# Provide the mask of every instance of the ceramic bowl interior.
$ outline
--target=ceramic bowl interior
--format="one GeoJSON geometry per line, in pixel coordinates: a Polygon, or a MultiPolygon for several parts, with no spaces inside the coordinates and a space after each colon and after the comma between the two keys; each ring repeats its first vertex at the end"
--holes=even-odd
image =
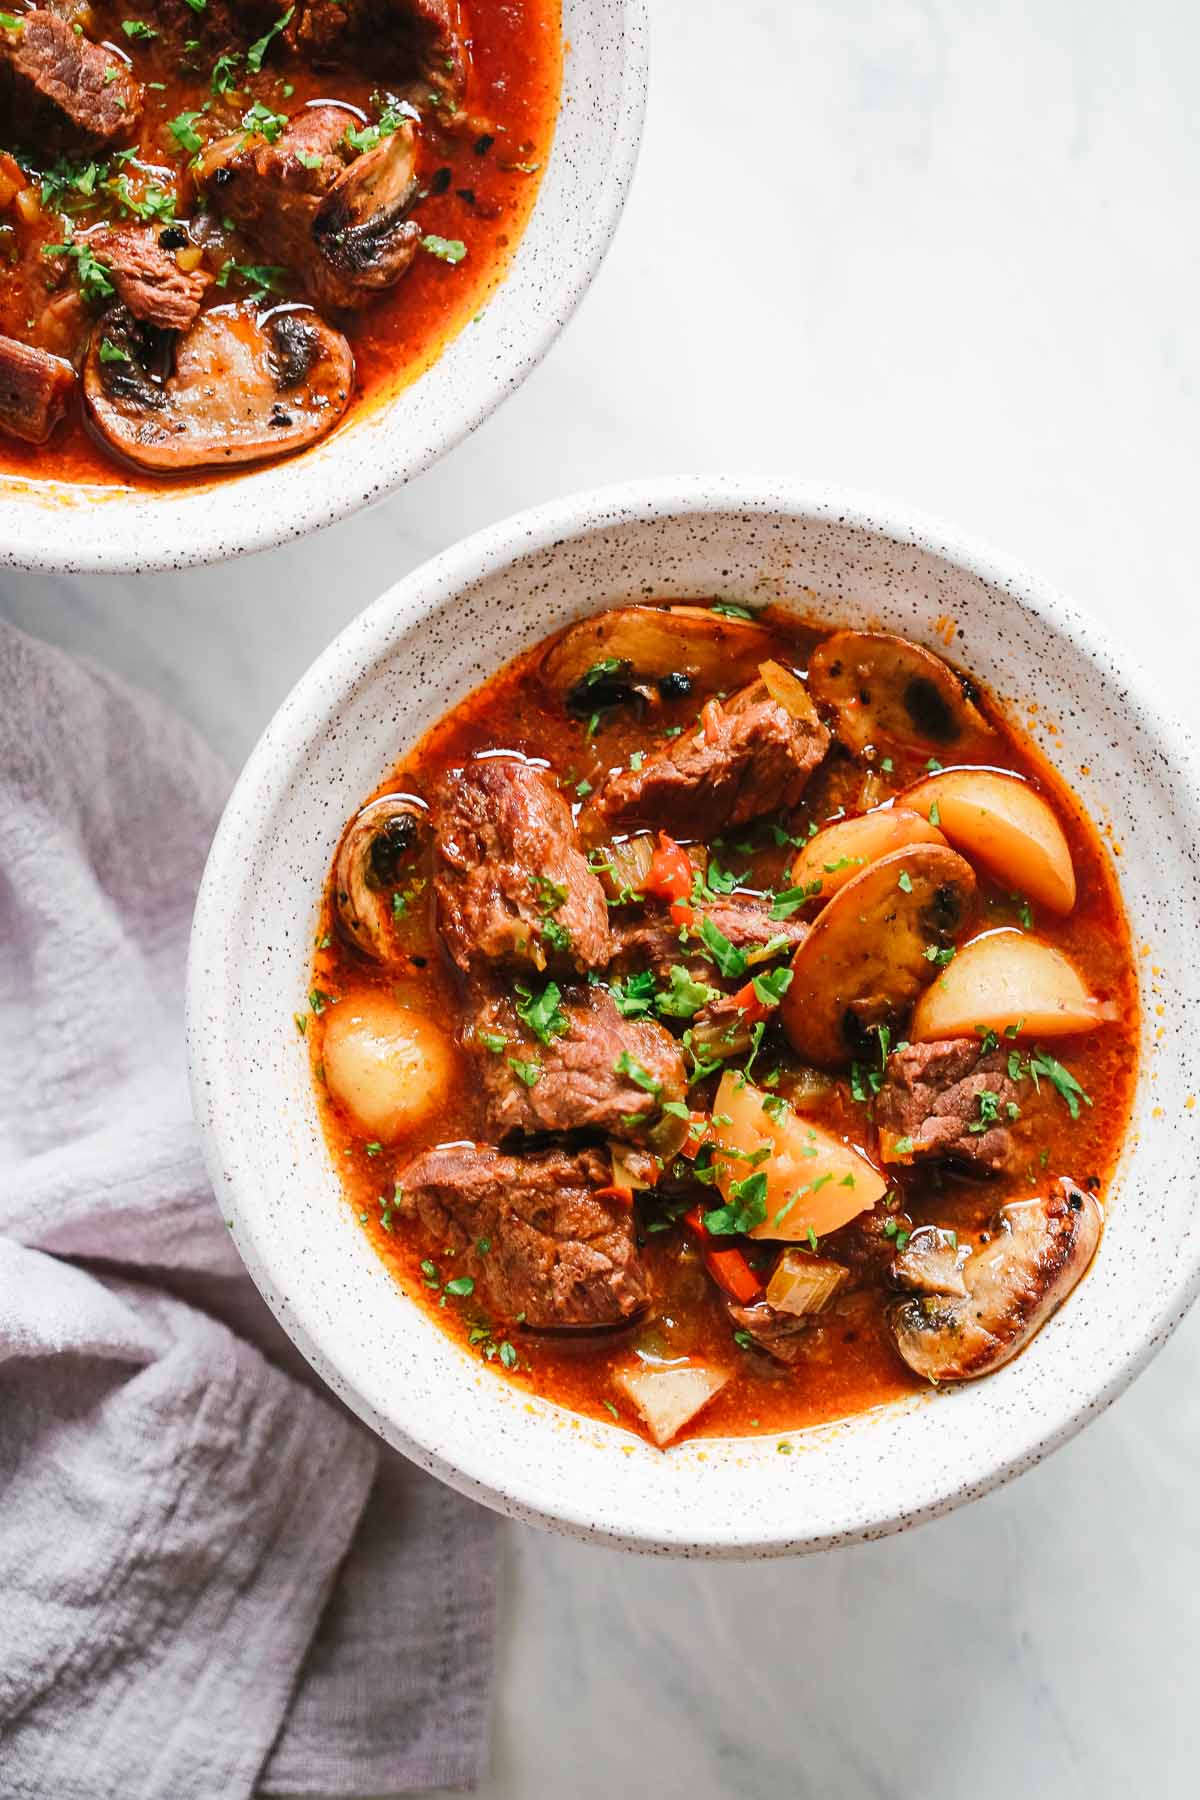
{"type": "Polygon", "coordinates": [[[1032,1464],[1110,1400],[1162,1342],[1191,1299],[1200,1261],[1191,1080],[1200,1061],[1200,967],[1195,956],[1198,791],[1194,750],[1093,625],[1031,580],[929,528],[815,493],[698,483],[617,491],[527,514],[450,551],[400,584],[338,638],[287,700],[246,769],[217,837],[197,912],[189,988],[194,1092],[214,1180],[243,1258],[284,1325],[329,1383],[379,1434],[458,1488],[514,1515],[626,1546],[688,1554],[762,1554],[827,1546],[930,1517],[1032,1464]],[[344,822],[408,743],[503,662],[559,625],[619,600],[649,595],[777,601],[836,623],[877,623],[938,647],[934,621],[955,619],[961,660],[1038,725],[1033,736],[1121,847],[1117,865],[1139,955],[1144,1038],[1136,1111],[1104,1241],[1090,1276],[1022,1357],[982,1383],[890,1406],[788,1439],[696,1440],[661,1454],[617,1427],[582,1419],[525,1394],[453,1344],[393,1285],[343,1200],[320,1133],[304,1051],[291,1017],[303,1005],[321,885],[344,822]]]}
{"type": "Polygon", "coordinates": [[[214,485],[149,489],[34,483],[0,476],[0,566],[77,571],[146,571],[217,561],[303,535],[373,502],[423,471],[483,420],[537,365],[587,290],[614,233],[635,166],[648,75],[645,0],[562,0],[564,65],[562,101],[554,142],[531,219],[504,279],[475,321],[452,340],[426,374],[307,453],[214,485]]]}

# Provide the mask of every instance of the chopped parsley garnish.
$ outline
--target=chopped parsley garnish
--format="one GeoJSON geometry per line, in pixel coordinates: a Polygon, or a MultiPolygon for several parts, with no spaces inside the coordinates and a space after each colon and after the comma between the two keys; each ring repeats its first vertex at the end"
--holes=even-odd
{"type": "Polygon", "coordinates": [[[462,240],[450,239],[433,234],[427,234],[420,240],[420,248],[438,259],[451,265],[457,265],[463,261],[467,254],[467,246],[462,240]]]}
{"type": "Polygon", "coordinates": [[[110,278],[111,272],[107,265],[96,258],[86,243],[76,242],[72,236],[61,243],[44,246],[42,253],[46,257],[64,255],[74,260],[77,279],[84,298],[89,301],[98,301],[111,297],[115,290],[110,278]]]}
{"type": "Polygon", "coordinates": [[[733,603],[720,601],[712,604],[710,609],[713,613],[730,618],[749,621],[753,619],[754,615],[747,607],[733,603]]]}
{"type": "Polygon", "coordinates": [[[555,1037],[565,1035],[570,1029],[570,1020],[560,1007],[561,991],[555,982],[549,981],[539,996],[518,983],[515,990],[517,995],[516,1010],[521,1019],[543,1044],[550,1045],[555,1037]]]}
{"type": "MultiPolygon", "coordinates": [[[[235,275],[252,290],[251,298],[260,300],[277,288],[286,271],[283,266],[242,264],[229,257],[216,277],[216,286],[226,288],[235,275]]],[[[403,904],[398,913],[393,899],[393,911],[396,917],[404,910],[403,904]]]]}
{"type": "Polygon", "coordinates": [[[479,1041],[490,1051],[495,1054],[500,1054],[507,1048],[508,1039],[504,1034],[481,1031],[478,1034],[479,1041]]]}
{"type": "Polygon", "coordinates": [[[993,1091],[984,1089],[977,1095],[979,1106],[979,1118],[968,1125],[968,1133],[981,1134],[999,1121],[999,1095],[993,1091]]]}
{"type": "Polygon", "coordinates": [[[1028,1071],[1034,1082],[1035,1088],[1039,1088],[1039,1077],[1044,1077],[1050,1081],[1066,1104],[1072,1119],[1079,1119],[1081,1102],[1090,1107],[1093,1103],[1072,1073],[1063,1065],[1045,1051],[1038,1048],[1029,1058],[1028,1071]]]}
{"type": "Polygon", "coordinates": [[[294,6],[289,8],[263,36],[252,44],[247,53],[246,60],[248,69],[256,73],[261,71],[266,54],[272,42],[285,28],[292,18],[295,10],[294,6]]]}
{"type": "Polygon", "coordinates": [[[900,890],[906,894],[911,894],[913,890],[913,886],[911,878],[907,870],[903,870],[898,879],[898,886],[900,890]]]}
{"type": "Polygon", "coordinates": [[[894,1148],[895,1153],[902,1156],[909,1154],[913,1151],[914,1146],[912,1136],[904,1136],[899,1138],[895,1141],[894,1148]]]}
{"type": "Polygon", "coordinates": [[[9,31],[23,31],[25,24],[24,20],[7,12],[0,12],[0,28],[9,31]]]}
{"type": "Polygon", "coordinates": [[[724,1206],[707,1212],[704,1216],[705,1227],[714,1235],[733,1235],[747,1232],[766,1221],[767,1173],[760,1168],[740,1180],[730,1183],[729,1199],[724,1206]]]}
{"type": "Polygon", "coordinates": [[[499,1346],[499,1359],[504,1368],[510,1371],[516,1368],[519,1360],[517,1351],[509,1340],[503,1340],[499,1346]]]}
{"type": "Polygon", "coordinates": [[[810,899],[819,895],[822,889],[822,881],[818,878],[806,886],[795,886],[782,890],[773,896],[770,912],[770,919],[774,922],[785,920],[810,899]]]}
{"type": "Polygon", "coordinates": [[[158,32],[145,22],[138,20],[124,20],[121,25],[122,32],[131,40],[142,41],[152,40],[158,36],[158,32]]]}
{"type": "Polygon", "coordinates": [[[1034,916],[1029,899],[1015,892],[1010,898],[1017,908],[1018,918],[1022,928],[1027,931],[1034,929],[1034,916]]]}
{"type": "Polygon", "coordinates": [[[693,978],[686,967],[676,964],[669,969],[670,988],[657,996],[656,1007],[661,1016],[690,1019],[703,1007],[721,997],[719,990],[693,978]]]}
{"type": "Polygon", "coordinates": [[[928,946],[924,952],[924,956],[926,960],[940,967],[945,967],[953,960],[956,954],[956,948],[952,946],[948,947],[928,946]]]}
{"type": "Polygon", "coordinates": [[[101,363],[106,364],[117,362],[129,362],[130,358],[126,352],[110,342],[106,337],[100,340],[99,351],[99,359],[101,363]]]}
{"type": "Polygon", "coordinates": [[[569,899],[569,889],[564,885],[553,881],[540,873],[529,876],[529,883],[537,898],[539,909],[543,914],[549,914],[559,909],[569,899]]]}
{"type": "Polygon", "coordinates": [[[530,1088],[534,1087],[540,1079],[543,1071],[540,1063],[534,1060],[522,1060],[510,1055],[506,1060],[523,1084],[530,1088]]]}
{"type": "Polygon", "coordinates": [[[214,64],[210,80],[211,92],[217,96],[224,95],[237,87],[237,66],[240,59],[236,52],[220,54],[214,64]]]}
{"type": "Polygon", "coordinates": [[[275,143],[289,122],[287,115],[274,112],[259,101],[255,101],[242,116],[242,124],[246,129],[261,135],[271,144],[275,143]]]}
{"type": "Polygon", "coordinates": [[[791,983],[792,977],[792,969],[784,967],[753,978],[754,993],[760,1004],[769,1008],[778,1006],[791,983]]]}
{"type": "Polygon", "coordinates": [[[722,976],[735,978],[744,974],[747,966],[745,953],[734,946],[709,917],[705,915],[700,922],[700,937],[710,952],[722,976]]]}
{"type": "Polygon", "coordinates": [[[475,1282],[471,1276],[459,1276],[445,1283],[445,1293],[455,1297],[468,1297],[474,1292],[475,1282]]]}
{"type": "Polygon", "coordinates": [[[651,1011],[655,1003],[656,983],[654,975],[650,970],[632,974],[623,981],[615,980],[611,983],[610,992],[619,1012],[623,1017],[634,1018],[643,1017],[651,1011]]]}
{"type": "Polygon", "coordinates": [[[621,662],[617,658],[608,657],[599,660],[588,668],[583,677],[583,684],[585,688],[591,687],[620,671],[622,666],[621,662]]]}
{"type": "Polygon", "coordinates": [[[323,1013],[328,1006],[335,1003],[335,999],[324,990],[315,987],[309,991],[308,999],[310,1008],[314,1014],[319,1015],[323,1013]]]}
{"type": "Polygon", "coordinates": [[[634,1085],[655,1097],[661,1094],[662,1086],[644,1067],[631,1057],[628,1051],[623,1050],[613,1065],[614,1073],[627,1076],[634,1085]]]}
{"type": "MultiPolygon", "coordinates": [[[[179,147],[188,153],[195,154],[203,149],[203,141],[194,128],[196,120],[201,116],[197,110],[182,112],[167,122],[167,128],[179,147]]],[[[189,0],[190,5],[194,0],[189,0]]]]}
{"type": "Polygon", "coordinates": [[[935,827],[939,827],[941,822],[940,815],[940,809],[936,800],[930,806],[928,817],[930,824],[935,827]]]}

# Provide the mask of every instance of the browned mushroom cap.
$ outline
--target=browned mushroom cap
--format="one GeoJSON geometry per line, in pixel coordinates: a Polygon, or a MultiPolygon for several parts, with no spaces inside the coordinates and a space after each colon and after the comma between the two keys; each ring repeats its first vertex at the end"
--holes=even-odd
{"type": "Polygon", "coordinates": [[[549,647],[542,662],[542,677],[553,693],[562,697],[570,711],[585,716],[603,705],[617,704],[637,693],[651,698],[659,683],[668,684],[663,691],[673,696],[686,696],[694,683],[707,688],[732,689],[755,677],[760,663],[771,655],[770,633],[758,622],[733,618],[701,606],[682,605],[665,608],[636,606],[609,610],[571,627],[549,647]]]}
{"type": "Polygon", "coordinates": [[[816,699],[833,707],[838,715],[838,736],[854,752],[882,740],[947,747],[972,734],[988,734],[991,730],[973,702],[970,684],[938,657],[922,647],[895,635],[840,631],[823,641],[811,656],[808,674],[809,688],[816,699]]]}
{"type": "Polygon", "coordinates": [[[337,273],[360,287],[379,290],[395,283],[408,269],[423,235],[421,226],[405,216],[416,195],[416,135],[411,125],[405,125],[351,163],[335,182],[316,212],[311,232],[320,251],[337,273]]]}
{"type": "Polygon", "coordinates": [[[248,308],[216,308],[205,313],[179,338],[138,323],[123,306],[105,313],[93,330],[83,372],[84,395],[94,424],[110,448],[141,468],[167,472],[239,465],[289,454],[316,441],[331,429],[347,406],[353,386],[353,359],[346,340],[312,312],[282,311],[261,322],[248,308]]]}
{"type": "Polygon", "coordinates": [[[967,1258],[956,1285],[941,1294],[929,1290],[892,1308],[889,1321],[898,1352],[913,1371],[936,1383],[969,1379],[989,1373],[1017,1355],[1083,1276],[1098,1244],[1103,1219],[1096,1198],[1063,1177],[1054,1183],[1049,1195],[1005,1206],[998,1215],[996,1234],[967,1258]]]}
{"type": "Polygon", "coordinates": [[[388,794],[366,805],[354,818],[344,834],[336,859],[335,890],[339,921],[351,940],[367,955],[380,962],[404,960],[396,940],[396,924],[409,905],[413,889],[428,876],[428,854],[431,841],[430,817],[424,802],[408,794],[388,794]]]}
{"type": "Polygon", "coordinates": [[[936,975],[939,965],[929,953],[945,946],[959,928],[975,890],[975,876],[967,861],[943,845],[917,844],[883,856],[842,887],[819,914],[808,937],[797,950],[792,963],[793,978],[780,1006],[781,1021],[792,1045],[804,1059],[825,1068],[839,1068],[879,1050],[868,1034],[878,1025],[898,1026],[919,993],[936,975]]]}

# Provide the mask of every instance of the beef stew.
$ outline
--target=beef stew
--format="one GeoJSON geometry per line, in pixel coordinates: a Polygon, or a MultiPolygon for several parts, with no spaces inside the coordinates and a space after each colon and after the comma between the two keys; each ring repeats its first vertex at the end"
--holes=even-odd
{"type": "Polygon", "coordinates": [[[529,215],[554,128],[561,67],[558,0],[259,0],[237,8],[225,0],[14,0],[0,21],[0,472],[71,481],[141,483],[203,478],[298,452],[420,373],[492,291],[529,215]]]}
{"type": "Polygon", "coordinates": [[[330,874],[303,1031],[331,1153],[359,1223],[408,1294],[503,1378],[664,1445],[682,1436],[792,1431],[938,1384],[985,1376],[1022,1350],[1088,1269],[1129,1115],[1137,1062],[1139,1001],[1131,947],[1108,853],[1077,802],[993,697],[929,649],[883,633],[832,631],[784,612],[717,601],[615,608],[557,635],[501,671],[432,729],[349,825],[330,874]]]}

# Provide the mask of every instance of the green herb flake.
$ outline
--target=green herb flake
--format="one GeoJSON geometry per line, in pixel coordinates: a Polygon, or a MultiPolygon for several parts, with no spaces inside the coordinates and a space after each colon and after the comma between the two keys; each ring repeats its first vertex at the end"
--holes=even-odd
{"type": "Polygon", "coordinates": [[[158,31],[141,20],[124,20],[121,25],[121,30],[126,37],[135,41],[147,41],[158,37],[158,31]]]}
{"type": "Polygon", "coordinates": [[[734,619],[750,621],[755,616],[748,608],[734,603],[720,601],[712,603],[709,610],[718,615],[734,619]]]}
{"type": "Polygon", "coordinates": [[[499,1346],[499,1360],[506,1370],[513,1371],[518,1365],[518,1353],[510,1341],[504,1339],[499,1346]]]}
{"type": "Polygon", "coordinates": [[[535,1060],[522,1060],[510,1055],[506,1059],[522,1083],[530,1088],[534,1087],[541,1078],[543,1072],[541,1064],[535,1060]]]}
{"type": "Polygon", "coordinates": [[[903,870],[898,879],[898,886],[900,890],[906,894],[911,894],[913,890],[913,886],[911,878],[907,870],[903,870]]]}
{"type": "Polygon", "coordinates": [[[247,53],[246,60],[248,69],[256,73],[261,71],[264,59],[272,42],[285,28],[292,18],[295,10],[294,6],[288,9],[263,36],[252,44],[247,53]]]}
{"type": "Polygon", "coordinates": [[[765,1170],[758,1169],[741,1179],[730,1183],[728,1200],[724,1206],[711,1210],[704,1215],[704,1224],[712,1235],[734,1235],[747,1232],[766,1221],[767,1174],[765,1170]]]}
{"type": "Polygon", "coordinates": [[[703,916],[700,925],[700,937],[710,952],[722,976],[736,979],[745,973],[747,965],[746,955],[743,951],[735,947],[708,916],[703,916]]]}
{"type": "Polygon", "coordinates": [[[428,234],[420,240],[420,248],[437,259],[453,266],[460,264],[467,256],[467,246],[462,240],[450,239],[434,234],[428,234]]]}
{"type": "MultiPolygon", "coordinates": [[[[167,123],[167,129],[179,147],[190,154],[199,153],[203,148],[203,141],[194,128],[196,120],[202,115],[197,111],[182,111],[167,123]]],[[[189,0],[190,5],[194,0],[189,0]]]]}
{"type": "Polygon", "coordinates": [[[613,1066],[614,1073],[626,1076],[634,1085],[656,1098],[662,1093],[662,1084],[657,1080],[625,1050],[622,1051],[613,1066]]]}
{"type": "Polygon", "coordinates": [[[444,1292],[454,1297],[467,1297],[474,1293],[475,1283],[471,1276],[460,1276],[446,1282],[444,1292]]]}

